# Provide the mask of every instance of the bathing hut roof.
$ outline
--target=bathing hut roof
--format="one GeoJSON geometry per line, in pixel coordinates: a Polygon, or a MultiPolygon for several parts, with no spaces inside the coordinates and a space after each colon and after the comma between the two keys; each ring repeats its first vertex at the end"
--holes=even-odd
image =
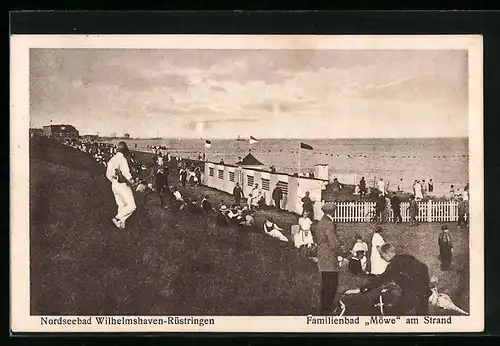
{"type": "Polygon", "coordinates": [[[245,156],[239,164],[243,166],[263,166],[263,163],[262,163],[258,160],[250,153],[249,154],[245,156]]]}

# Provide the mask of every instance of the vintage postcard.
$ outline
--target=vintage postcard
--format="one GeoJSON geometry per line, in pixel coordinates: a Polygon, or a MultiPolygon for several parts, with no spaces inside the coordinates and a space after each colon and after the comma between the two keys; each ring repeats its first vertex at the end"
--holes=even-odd
{"type": "Polygon", "coordinates": [[[16,332],[257,332],[273,333],[476,332],[484,329],[483,210],[483,36],[388,36],[88,35],[12,35],[11,40],[11,331],[16,332]]]}

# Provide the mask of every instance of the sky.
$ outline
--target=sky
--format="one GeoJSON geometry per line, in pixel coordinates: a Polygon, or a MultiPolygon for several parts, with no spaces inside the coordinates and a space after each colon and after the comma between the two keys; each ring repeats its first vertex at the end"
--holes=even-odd
{"type": "Polygon", "coordinates": [[[253,136],[257,138],[391,138],[414,137],[466,137],[468,133],[468,86],[467,50],[192,50],[170,49],[159,50],[121,49],[30,49],[30,127],[39,127],[50,124],[73,124],[82,134],[119,135],[128,133],[133,137],[232,138],[253,136]]]}

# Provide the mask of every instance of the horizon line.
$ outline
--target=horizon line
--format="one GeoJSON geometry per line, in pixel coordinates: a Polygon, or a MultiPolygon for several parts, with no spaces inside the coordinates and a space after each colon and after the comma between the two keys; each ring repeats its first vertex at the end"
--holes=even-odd
{"type": "MultiPolygon", "coordinates": [[[[339,137],[335,138],[323,137],[256,137],[257,140],[313,140],[332,140],[355,139],[469,139],[469,136],[440,136],[438,137],[339,137]]],[[[207,137],[203,138],[191,137],[130,137],[129,140],[133,140],[135,139],[139,140],[156,139],[173,139],[180,140],[184,139],[191,140],[238,140],[238,138],[216,137],[207,137]]],[[[104,138],[110,138],[123,139],[123,137],[98,136],[104,138]]],[[[250,138],[239,138],[240,141],[248,141],[250,138]]],[[[89,134],[85,134],[84,136],[89,134]]]]}

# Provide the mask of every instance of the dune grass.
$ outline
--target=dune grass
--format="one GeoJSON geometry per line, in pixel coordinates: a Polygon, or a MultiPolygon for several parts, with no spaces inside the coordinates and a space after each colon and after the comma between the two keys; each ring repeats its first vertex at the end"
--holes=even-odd
{"type": "MultiPolygon", "coordinates": [[[[258,232],[243,234],[232,228],[216,226],[214,217],[207,219],[159,208],[159,202],[153,194],[145,205],[138,201],[139,208],[129,220],[125,231],[117,230],[110,220],[117,210],[109,183],[104,176],[104,168],[95,163],[91,157],[74,149],[41,139],[33,139],[30,151],[30,259],[31,314],[36,315],[100,315],[304,315],[317,313],[319,309],[319,274],[315,263],[299,255],[291,243],[284,243],[258,232]]],[[[453,270],[449,272],[440,272],[437,256],[437,244],[438,224],[425,224],[411,229],[404,225],[385,225],[387,240],[395,243],[400,250],[414,255],[429,266],[431,275],[438,275],[442,287],[458,305],[468,311],[469,305],[468,233],[457,230],[455,225],[450,225],[455,247],[453,270]]],[[[369,243],[373,226],[366,224],[339,224],[339,237],[351,246],[355,232],[361,233],[369,243]]],[[[193,199],[208,194],[216,204],[221,198],[229,204],[232,196],[209,188],[187,186],[182,192],[193,199]]],[[[288,231],[298,217],[291,213],[267,210],[256,213],[259,226],[266,215],[272,215],[278,224],[288,231]]],[[[356,314],[371,314],[370,301],[373,297],[369,295],[356,298],[351,311],[356,314]]],[[[366,280],[341,272],[339,292],[357,285],[366,280]]],[[[171,169],[171,181],[177,180],[175,170],[171,169]]]]}

